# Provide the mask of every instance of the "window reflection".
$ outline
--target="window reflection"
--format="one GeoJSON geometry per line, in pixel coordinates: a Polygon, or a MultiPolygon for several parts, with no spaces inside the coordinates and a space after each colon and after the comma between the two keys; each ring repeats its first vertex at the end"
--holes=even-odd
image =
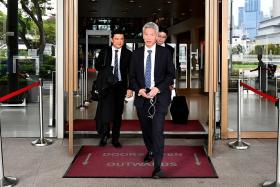
{"type": "Polygon", "coordinates": [[[230,37],[230,54],[230,72],[229,89],[237,91],[237,78],[250,78],[249,84],[261,90],[263,86],[265,87],[264,91],[274,95],[276,94],[275,81],[275,77],[279,76],[278,68],[274,71],[269,68],[278,66],[280,63],[280,11],[279,13],[280,4],[279,0],[230,0],[231,7],[231,14],[229,22],[229,28],[231,28],[230,37]],[[265,71],[261,72],[260,63],[262,61],[265,71]],[[258,71],[251,71],[257,68],[258,68],[258,71]],[[261,59],[257,58],[261,56],[261,59]]]}

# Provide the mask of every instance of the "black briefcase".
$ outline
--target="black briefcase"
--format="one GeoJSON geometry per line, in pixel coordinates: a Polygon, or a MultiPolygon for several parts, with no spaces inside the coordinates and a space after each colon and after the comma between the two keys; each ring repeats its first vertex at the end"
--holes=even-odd
{"type": "Polygon", "coordinates": [[[170,112],[172,117],[173,123],[178,124],[187,124],[189,113],[188,104],[187,106],[186,97],[184,96],[174,96],[172,101],[171,103],[170,112]]]}

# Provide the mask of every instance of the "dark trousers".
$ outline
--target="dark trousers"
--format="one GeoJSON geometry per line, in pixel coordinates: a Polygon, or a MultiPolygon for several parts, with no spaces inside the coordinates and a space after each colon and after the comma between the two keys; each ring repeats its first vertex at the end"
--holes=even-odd
{"type": "MultiPolygon", "coordinates": [[[[121,123],[122,119],[122,115],[123,113],[125,93],[126,91],[124,87],[121,82],[118,82],[112,89],[112,93],[111,91],[110,95],[112,98],[112,107],[113,117],[111,122],[112,124],[112,141],[119,141],[121,123]]],[[[108,124],[104,124],[105,127],[103,136],[108,136],[109,138],[110,134],[111,127],[110,123],[106,123],[108,124]]]]}
{"type": "Polygon", "coordinates": [[[142,133],[145,145],[148,151],[152,151],[154,155],[154,168],[159,169],[161,166],[164,150],[164,129],[165,113],[161,112],[161,110],[158,110],[158,106],[159,105],[155,104],[156,110],[153,119],[149,118],[148,110],[150,106],[150,102],[147,98],[144,102],[144,103],[143,107],[136,107],[139,120],[141,124],[142,133]]]}

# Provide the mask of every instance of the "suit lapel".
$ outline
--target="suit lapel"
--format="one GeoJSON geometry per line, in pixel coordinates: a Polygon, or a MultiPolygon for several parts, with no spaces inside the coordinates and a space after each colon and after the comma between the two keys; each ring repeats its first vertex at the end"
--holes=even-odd
{"type": "Polygon", "coordinates": [[[106,58],[107,62],[107,65],[110,66],[111,66],[112,58],[112,47],[109,47],[107,53],[108,51],[107,56],[107,60],[106,58]]]}
{"type": "Polygon", "coordinates": [[[119,59],[120,67],[120,71],[122,75],[123,67],[127,64],[124,64],[125,60],[125,51],[123,47],[121,50],[120,61],[119,59]]]}
{"type": "Polygon", "coordinates": [[[155,56],[154,71],[154,80],[156,81],[156,79],[155,79],[157,76],[155,75],[159,72],[158,69],[159,67],[158,66],[160,62],[159,63],[160,59],[160,54],[159,50],[160,50],[158,46],[159,45],[156,45],[155,56]]]}
{"type": "Polygon", "coordinates": [[[141,81],[142,79],[143,81],[143,85],[145,88],[145,81],[144,66],[145,61],[144,56],[144,51],[145,53],[144,48],[145,47],[142,47],[140,52],[140,56],[139,61],[140,59],[139,64],[140,64],[139,67],[140,68],[139,71],[142,77],[141,81]]]}

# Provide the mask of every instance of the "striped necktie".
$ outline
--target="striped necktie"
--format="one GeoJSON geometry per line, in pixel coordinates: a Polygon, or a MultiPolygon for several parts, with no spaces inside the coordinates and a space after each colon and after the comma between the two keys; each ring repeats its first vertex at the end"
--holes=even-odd
{"type": "Polygon", "coordinates": [[[145,75],[145,84],[146,88],[150,88],[151,86],[151,56],[152,50],[148,50],[147,52],[149,53],[146,60],[146,64],[145,75]]]}
{"type": "Polygon", "coordinates": [[[114,69],[114,74],[117,78],[119,82],[119,80],[118,66],[118,50],[115,50],[115,56],[114,69]]]}

